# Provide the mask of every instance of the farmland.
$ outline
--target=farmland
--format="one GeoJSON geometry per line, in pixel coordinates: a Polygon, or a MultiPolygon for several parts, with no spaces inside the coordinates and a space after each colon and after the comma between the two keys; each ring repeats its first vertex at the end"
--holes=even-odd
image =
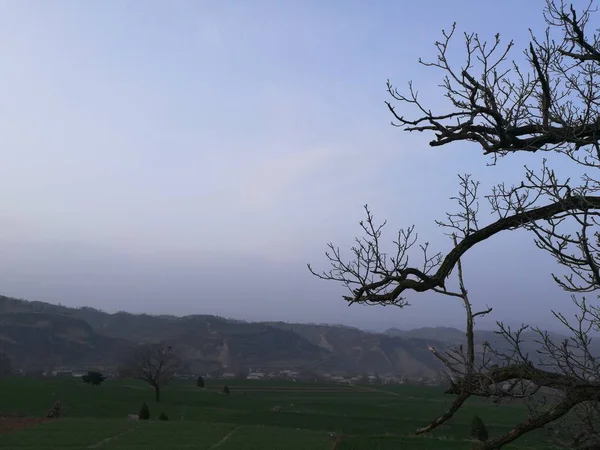
{"type": "MultiPolygon", "coordinates": [[[[492,436],[509,430],[526,413],[520,405],[497,405],[481,402],[472,402],[464,408],[448,423],[427,436],[410,436],[412,431],[445,410],[452,398],[443,395],[441,388],[400,386],[348,386],[306,385],[278,382],[229,382],[230,395],[221,394],[223,381],[208,381],[206,389],[197,388],[192,381],[178,381],[165,388],[160,405],[153,402],[153,392],[147,385],[131,380],[109,380],[97,388],[73,379],[11,379],[0,382],[0,413],[42,418],[55,400],[61,400],[65,417],[7,432],[8,424],[24,419],[3,418],[0,424],[0,448],[29,449],[34,450],[56,448],[75,449],[91,448],[114,449],[288,449],[293,450],[336,449],[469,449],[473,443],[469,439],[470,421],[475,413],[484,419],[492,436]],[[148,402],[151,414],[150,421],[129,421],[126,416],[137,412],[143,401],[148,402]],[[167,413],[169,421],[155,420],[161,412],[167,413]]],[[[548,448],[540,443],[540,436],[528,435],[515,446],[505,447],[515,449],[548,448]]]]}

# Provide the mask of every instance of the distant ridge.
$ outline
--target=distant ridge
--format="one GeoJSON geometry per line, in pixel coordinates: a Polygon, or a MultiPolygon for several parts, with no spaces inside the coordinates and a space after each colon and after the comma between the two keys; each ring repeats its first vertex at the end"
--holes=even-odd
{"type": "MultiPolygon", "coordinates": [[[[137,343],[167,340],[184,352],[187,369],[195,372],[227,369],[231,371],[243,371],[252,368],[288,369],[295,368],[305,371],[345,374],[385,374],[392,373],[409,377],[437,377],[442,364],[427,350],[430,345],[443,349],[465,342],[465,332],[452,327],[425,327],[408,330],[391,328],[382,333],[370,332],[346,325],[289,323],[280,321],[253,322],[210,315],[195,314],[186,316],[135,314],[126,312],[108,313],[89,307],[74,308],[37,301],[30,301],[0,296],[0,349],[12,358],[15,366],[40,370],[52,366],[116,366],[121,362],[125,352],[137,343]]],[[[502,347],[504,341],[492,330],[476,330],[476,341],[479,348],[485,340],[502,347]]],[[[536,348],[534,333],[527,333],[525,347],[532,351],[536,348]]]]}
{"type": "Polygon", "coordinates": [[[30,301],[0,296],[0,349],[8,354],[17,366],[54,366],[117,365],[125,350],[138,343],[166,340],[180,347],[185,354],[189,370],[198,371],[218,370],[226,367],[230,370],[244,370],[249,367],[272,368],[296,368],[318,372],[345,373],[394,373],[412,377],[435,377],[441,366],[426,348],[433,341],[416,337],[400,337],[368,332],[347,325],[301,324],[278,322],[250,322],[211,315],[196,314],[187,316],[135,314],[125,312],[107,313],[91,307],[72,308],[36,301],[30,301]]]}

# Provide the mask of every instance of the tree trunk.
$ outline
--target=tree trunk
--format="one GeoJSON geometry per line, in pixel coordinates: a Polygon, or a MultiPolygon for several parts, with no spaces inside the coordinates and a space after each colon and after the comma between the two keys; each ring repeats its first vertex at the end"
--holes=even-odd
{"type": "Polygon", "coordinates": [[[160,401],[160,386],[155,386],[155,399],[158,404],[160,401]]]}

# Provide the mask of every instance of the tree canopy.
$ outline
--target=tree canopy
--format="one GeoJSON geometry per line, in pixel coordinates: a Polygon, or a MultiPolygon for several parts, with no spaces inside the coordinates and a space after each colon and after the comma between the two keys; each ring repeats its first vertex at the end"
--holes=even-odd
{"type": "Polygon", "coordinates": [[[87,384],[91,384],[92,386],[96,386],[101,384],[106,378],[101,372],[94,371],[90,371],[88,372],[82,376],[82,381],[87,384]]]}

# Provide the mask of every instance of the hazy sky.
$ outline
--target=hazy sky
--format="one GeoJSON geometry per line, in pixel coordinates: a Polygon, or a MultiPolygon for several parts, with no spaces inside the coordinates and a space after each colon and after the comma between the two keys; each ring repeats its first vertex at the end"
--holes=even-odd
{"type": "MultiPolygon", "coordinates": [[[[436,249],[446,251],[450,243],[432,221],[443,218],[457,187],[457,173],[472,173],[487,187],[499,181],[516,181],[529,158],[517,155],[490,169],[477,145],[428,148],[429,135],[409,135],[389,125],[391,118],[384,105],[386,78],[402,87],[412,78],[432,106],[444,106],[439,90],[440,72],[421,67],[416,60],[436,57],[433,42],[456,20],[460,31],[477,31],[490,38],[497,32],[516,41],[515,59],[528,44],[528,27],[543,32],[542,0],[379,1],[337,0],[89,1],[0,0],[0,192],[0,293],[73,306],[90,305],[104,310],[179,314],[212,313],[241,318],[344,323],[374,329],[428,325],[462,325],[462,305],[449,298],[411,294],[412,306],[408,309],[348,307],[342,299],[342,287],[312,278],[304,264],[326,269],[325,244],[332,240],[343,248],[350,247],[367,202],[377,217],[389,219],[388,239],[401,227],[413,224],[436,249]]],[[[551,322],[549,308],[570,309],[568,297],[554,286],[549,274],[555,262],[535,249],[527,235],[512,232],[476,249],[466,258],[467,279],[474,303],[496,307],[492,320],[551,322]]],[[[458,35],[454,48],[461,51],[463,43],[458,35]]]]}

